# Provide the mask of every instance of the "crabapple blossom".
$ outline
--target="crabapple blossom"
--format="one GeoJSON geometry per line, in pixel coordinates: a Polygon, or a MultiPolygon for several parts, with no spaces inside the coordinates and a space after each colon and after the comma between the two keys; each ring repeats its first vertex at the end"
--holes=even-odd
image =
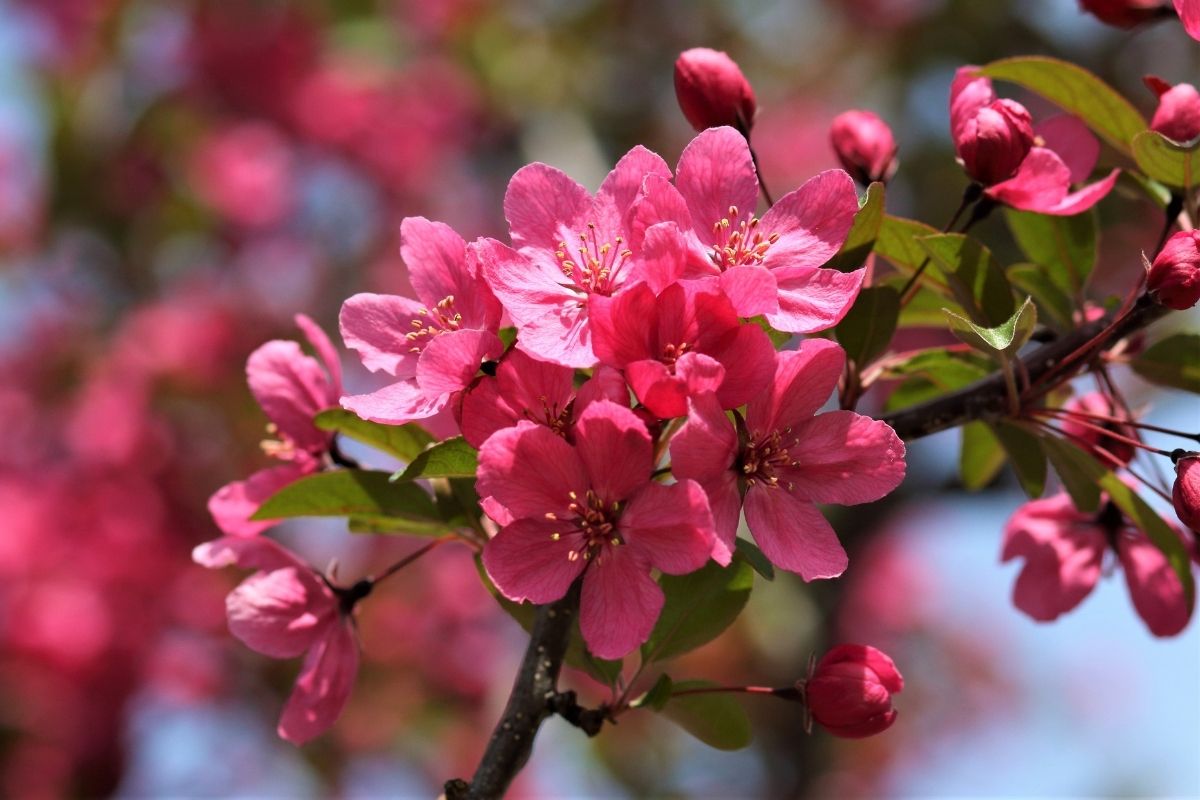
{"type": "Polygon", "coordinates": [[[968,174],[985,187],[984,194],[993,201],[1022,210],[1060,216],[1078,214],[1090,208],[1111,191],[1120,170],[1114,170],[1105,178],[1071,193],[1071,185],[1086,180],[1095,165],[1099,152],[1099,143],[1079,120],[1067,115],[1053,117],[1034,127],[1028,111],[1016,101],[996,98],[990,79],[976,74],[976,66],[959,68],[951,88],[950,103],[951,130],[956,150],[968,174]]]}
{"type": "Polygon", "coordinates": [[[376,294],[358,293],[344,302],[340,316],[341,333],[347,346],[357,351],[364,365],[372,371],[382,371],[398,380],[372,393],[341,397],[341,405],[365,419],[386,424],[398,424],[431,417],[446,407],[453,395],[470,385],[484,362],[498,358],[504,349],[497,332],[503,311],[481,276],[464,240],[449,226],[420,217],[407,217],[401,223],[401,252],[418,299],[376,294]]]}
{"type": "Polygon", "coordinates": [[[878,500],[897,487],[905,475],[904,446],[887,424],[847,410],[815,414],[832,393],[845,367],[845,354],[837,344],[823,339],[804,340],[799,350],[776,353],[772,383],[748,404],[745,422],[730,423],[713,392],[691,399],[688,420],[670,444],[673,474],[681,480],[696,480],[707,492],[715,523],[714,560],[727,564],[734,546],[740,511],[744,506],[748,527],[762,551],[776,566],[800,574],[806,581],[840,576],[847,566],[847,556],[831,526],[816,507],[817,502],[850,505],[878,500]]]}
{"type": "Polygon", "coordinates": [[[1147,290],[1160,305],[1176,310],[1186,310],[1200,302],[1200,230],[1178,231],[1168,239],[1152,263],[1147,276],[1147,290]]]}
{"type": "Polygon", "coordinates": [[[674,68],[674,82],[677,99],[683,114],[697,132],[717,126],[731,126],[748,134],[753,123],[756,111],[756,101],[753,89],[736,63],[725,52],[702,47],[686,50],[677,58],[674,68]]]}
{"type": "Polygon", "coordinates": [[[863,110],[850,110],[836,116],[830,126],[830,140],[835,153],[844,169],[859,182],[865,185],[877,181],[888,181],[897,168],[896,154],[898,148],[890,127],[876,114],[863,110]]]}
{"type": "Polygon", "coordinates": [[[478,493],[490,498],[512,518],[484,547],[483,564],[499,591],[513,602],[549,603],[562,598],[581,575],[580,630],[589,650],[601,658],[619,658],[647,640],[663,606],[664,594],[649,572],[653,568],[669,574],[686,574],[702,567],[713,549],[712,517],[702,488],[690,480],[667,485],[652,480],[653,443],[643,423],[631,410],[608,400],[598,400],[587,407],[576,420],[572,445],[543,425],[525,421],[491,435],[479,452],[478,493]]]}
{"type": "Polygon", "coordinates": [[[284,464],[255,472],[246,480],[226,484],[209,499],[208,510],[222,532],[237,536],[251,536],[272,525],[273,521],[249,521],[262,503],[281,488],[319,470],[333,442],[333,434],[319,429],[312,423],[315,415],[324,409],[336,407],[342,392],[342,377],[340,361],[330,341],[323,331],[307,316],[297,315],[295,320],[316,352],[317,358],[306,355],[295,341],[273,340],[256,349],[247,360],[246,372],[250,390],[270,421],[269,430],[279,438],[262,442],[264,451],[284,464]]]}
{"type": "Polygon", "coordinates": [[[1107,24],[1123,28],[1132,28],[1140,24],[1169,15],[1167,0],[1079,0],[1080,8],[1107,24]]]}
{"type": "Polygon", "coordinates": [[[1005,526],[1002,562],[1022,557],[1026,560],[1014,586],[1014,606],[1039,622],[1051,621],[1075,608],[1093,590],[1102,572],[1105,553],[1112,549],[1122,567],[1135,609],[1154,636],[1174,636],[1184,628],[1192,615],[1181,583],[1162,552],[1103,495],[1100,513],[1080,512],[1066,493],[1025,503],[1005,526]]]}
{"type": "MultiPolygon", "coordinates": [[[[1096,448],[1101,448],[1116,458],[1121,465],[1128,464],[1136,451],[1135,446],[1108,436],[1096,428],[1102,428],[1129,439],[1137,439],[1136,430],[1128,425],[1106,422],[1087,416],[1071,417],[1070,412],[1080,412],[1084,415],[1089,415],[1123,419],[1125,414],[1116,407],[1110,397],[1100,391],[1073,398],[1063,406],[1062,430],[1069,437],[1089,451],[1095,453],[1096,448]]],[[[1101,456],[1102,460],[1110,461],[1101,456]]]]}
{"type": "Polygon", "coordinates": [[[1177,476],[1173,488],[1172,497],[1174,509],[1181,523],[1200,535],[1200,454],[1191,453],[1178,460],[1175,466],[1177,476]]]}
{"type": "Polygon", "coordinates": [[[862,738],[880,733],[892,725],[898,713],[892,706],[892,696],[903,690],[903,679],[891,658],[874,647],[852,644],[841,644],[829,650],[817,664],[810,678],[803,682],[803,691],[808,710],[813,720],[834,735],[843,738],[862,738]]]}
{"type": "Polygon", "coordinates": [[[1155,76],[1146,76],[1144,80],[1146,84],[1158,97],[1159,103],[1151,120],[1150,128],[1177,142],[1188,142],[1200,136],[1200,92],[1190,83],[1180,83],[1173,86],[1155,76]]]}

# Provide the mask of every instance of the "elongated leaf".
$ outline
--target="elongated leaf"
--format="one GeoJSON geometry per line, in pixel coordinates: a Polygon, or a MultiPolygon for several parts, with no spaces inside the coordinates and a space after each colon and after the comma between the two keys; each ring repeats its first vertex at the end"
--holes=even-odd
{"type": "Polygon", "coordinates": [[[739,702],[728,693],[718,693],[679,695],[679,691],[716,686],[711,681],[677,681],[672,688],[672,696],[662,709],[662,715],[671,720],[702,742],[720,750],[736,750],[748,746],[752,740],[752,735],[749,718],[739,702]]]}
{"type": "Polygon", "coordinates": [[[409,462],[434,440],[431,435],[415,423],[396,426],[386,425],[364,420],[351,412],[343,409],[328,409],[318,414],[314,419],[315,426],[323,430],[338,432],[358,441],[371,446],[404,462],[409,462]]]}
{"type": "Polygon", "coordinates": [[[860,368],[868,364],[887,349],[895,331],[900,309],[900,297],[896,290],[887,285],[866,288],[861,291],[853,306],[836,328],[835,335],[849,358],[860,368]]]}
{"type": "Polygon", "coordinates": [[[421,453],[403,470],[392,476],[395,482],[406,482],[419,479],[438,478],[467,478],[474,477],[478,468],[478,452],[461,437],[456,437],[440,443],[421,453]]]}
{"type": "Polygon", "coordinates": [[[1182,540],[1158,513],[1116,475],[1108,471],[1099,481],[1100,487],[1134,525],[1145,533],[1151,541],[1164,555],[1183,585],[1189,608],[1193,607],[1195,598],[1195,586],[1192,574],[1189,554],[1182,540]]]}
{"type": "Polygon", "coordinates": [[[697,571],[683,576],[663,575],[659,582],[667,599],[649,640],[640,649],[645,662],[665,660],[697,648],[715,638],[735,620],[749,598],[755,572],[740,557],[736,557],[727,568],[711,562],[697,571]]]}
{"type": "Polygon", "coordinates": [[[750,565],[752,569],[768,581],[773,581],[775,577],[774,567],[757,545],[746,539],[739,538],[735,540],[736,552],[740,558],[750,565]]]}
{"type": "Polygon", "coordinates": [[[673,686],[673,680],[665,673],[660,676],[652,687],[641,697],[631,703],[632,707],[641,708],[646,707],[660,712],[669,700],[673,686]]]}
{"type": "Polygon", "coordinates": [[[1055,436],[1045,436],[1040,440],[1043,450],[1049,459],[1076,508],[1085,512],[1093,512],[1099,510],[1100,500],[1100,488],[1098,482],[1107,470],[1091,455],[1070,442],[1055,436]]]}
{"type": "Polygon", "coordinates": [[[1027,297],[1022,305],[1010,318],[1000,325],[993,327],[983,327],[948,310],[946,314],[950,324],[951,331],[964,342],[981,350],[1011,355],[1016,353],[1029,339],[1036,324],[1036,307],[1032,303],[1031,298],[1027,297]]]}
{"type": "MultiPolygon", "coordinates": [[[[945,324],[944,308],[948,308],[963,315],[967,313],[956,303],[944,294],[940,294],[926,286],[922,286],[910,298],[901,310],[897,324],[897,328],[928,327],[942,328],[945,324]]],[[[902,288],[904,280],[890,280],[886,283],[898,291],[902,288]]]]}
{"type": "Polygon", "coordinates": [[[941,269],[955,299],[967,312],[972,321],[984,327],[999,326],[1012,316],[1015,306],[1011,287],[1001,267],[992,257],[990,251],[976,240],[962,234],[939,234],[918,239],[918,243],[941,269]]]}
{"type": "MultiPolygon", "coordinates": [[[[920,268],[923,263],[930,259],[928,253],[919,243],[918,239],[939,234],[935,228],[917,221],[885,214],[874,247],[874,252],[885,259],[903,273],[910,275],[920,268]]],[[[922,285],[949,297],[950,292],[945,277],[937,264],[931,263],[926,266],[921,279],[922,285]]]]}
{"type": "Polygon", "coordinates": [[[1188,190],[1200,183],[1200,141],[1185,145],[1176,143],[1157,132],[1148,130],[1140,133],[1132,140],[1133,155],[1138,165],[1147,176],[1165,185],[1188,190]]]}
{"type": "Polygon", "coordinates": [[[1006,209],[1005,216],[1009,228],[1021,249],[1029,260],[1041,268],[1046,278],[1066,296],[1077,296],[1086,284],[1096,261],[1097,229],[1095,209],[1072,216],[1056,216],[1006,209]]]}
{"type": "Polygon", "coordinates": [[[1192,333],[1180,333],[1168,337],[1152,345],[1134,360],[1132,364],[1134,370],[1142,377],[1155,384],[1176,388],[1195,393],[1200,393],[1200,334],[1192,333]]]}
{"type": "Polygon", "coordinates": [[[1081,119],[1099,135],[1124,153],[1131,154],[1133,138],[1149,127],[1148,122],[1122,95],[1092,73],[1072,63],[1043,56],[1024,56],[1004,59],[987,64],[979,70],[980,74],[993,78],[1013,82],[1040,95],[1081,119]]]}
{"type": "Polygon", "coordinates": [[[1019,483],[1030,498],[1035,500],[1044,493],[1047,474],[1047,461],[1039,437],[1019,426],[1005,422],[998,422],[991,427],[1007,454],[1019,483]]]}
{"type": "Polygon", "coordinates": [[[868,255],[872,252],[884,218],[884,184],[877,181],[868,186],[866,195],[855,217],[850,231],[839,252],[823,266],[845,272],[851,272],[863,266],[868,255]]]}
{"type": "Polygon", "coordinates": [[[889,396],[885,404],[885,411],[890,412],[924,402],[964,387],[984,378],[991,372],[992,365],[986,357],[973,353],[954,353],[939,349],[918,354],[899,364],[891,365],[885,373],[885,377],[906,379],[889,396]]]}
{"type": "Polygon", "coordinates": [[[978,491],[992,482],[1006,461],[1005,452],[991,429],[984,423],[976,421],[963,426],[959,465],[961,479],[965,488],[969,491],[978,491]]]}
{"type": "Polygon", "coordinates": [[[283,488],[264,503],[251,519],[262,520],[309,516],[336,516],[369,518],[376,521],[387,519],[399,526],[408,521],[427,524],[440,522],[438,512],[430,496],[418,486],[392,484],[386,471],[338,470],[310,475],[283,488]]]}
{"type": "Polygon", "coordinates": [[[1046,269],[1037,265],[1029,264],[1018,264],[1008,267],[1007,274],[1010,281],[1015,287],[1031,296],[1037,304],[1039,310],[1044,312],[1059,330],[1065,331],[1074,327],[1073,320],[1074,303],[1050,277],[1046,269]]]}

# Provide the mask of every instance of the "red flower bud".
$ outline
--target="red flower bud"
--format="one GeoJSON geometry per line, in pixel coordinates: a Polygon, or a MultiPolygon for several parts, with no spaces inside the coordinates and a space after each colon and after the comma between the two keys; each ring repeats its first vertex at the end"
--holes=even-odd
{"type": "Polygon", "coordinates": [[[804,690],[808,709],[813,719],[834,735],[845,738],[861,738],[879,733],[891,726],[898,713],[892,707],[891,696],[903,689],[903,679],[890,657],[873,647],[847,644],[834,647],[818,663],[804,690]]]}
{"type": "Polygon", "coordinates": [[[726,53],[706,48],[692,48],[682,53],[675,62],[674,80],[677,98],[683,114],[698,132],[711,127],[732,126],[746,134],[751,126],[757,109],[754,91],[736,63],[726,53]]]}
{"type": "Polygon", "coordinates": [[[1193,453],[1179,460],[1176,466],[1177,477],[1173,489],[1172,497],[1175,510],[1180,521],[1189,528],[1200,534],[1200,454],[1193,453]]]}
{"type": "Polygon", "coordinates": [[[989,186],[1012,177],[1033,146],[1034,136],[1030,114],[1020,103],[1006,99],[999,99],[979,108],[972,117],[964,121],[954,144],[968,174],[981,183],[989,186]]]}
{"type": "Polygon", "coordinates": [[[1185,310],[1194,306],[1200,301],[1200,231],[1179,231],[1169,238],[1151,265],[1147,280],[1147,289],[1159,304],[1175,310],[1185,310]]]}
{"type": "Polygon", "coordinates": [[[1151,122],[1150,128],[1177,142],[1187,142],[1200,136],[1200,92],[1191,84],[1183,83],[1172,86],[1154,76],[1147,76],[1144,80],[1147,86],[1159,96],[1159,103],[1151,122]]]}
{"type": "Polygon", "coordinates": [[[896,155],[898,148],[891,130],[885,122],[871,111],[851,110],[838,115],[831,124],[830,133],[831,144],[844,169],[862,184],[888,180],[894,173],[897,166],[896,155]]]}
{"type": "Polygon", "coordinates": [[[1092,14],[1104,23],[1123,28],[1131,28],[1148,21],[1166,16],[1170,14],[1166,0],[1078,0],[1081,9],[1092,14]]]}

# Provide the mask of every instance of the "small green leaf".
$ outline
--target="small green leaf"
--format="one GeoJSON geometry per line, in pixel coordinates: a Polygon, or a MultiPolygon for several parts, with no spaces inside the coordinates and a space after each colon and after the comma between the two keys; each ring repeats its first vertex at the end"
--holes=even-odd
{"type": "Polygon", "coordinates": [[[748,600],[753,583],[753,569],[740,558],[736,557],[728,567],[723,567],[711,561],[699,570],[685,575],[663,575],[659,582],[666,597],[663,609],[648,641],[642,645],[641,652],[644,663],[665,660],[692,650],[714,639],[734,621],[748,600]]]}
{"type": "Polygon", "coordinates": [[[1015,306],[1011,287],[1002,268],[992,257],[990,251],[976,240],[962,234],[939,234],[921,238],[916,241],[940,268],[956,301],[965,309],[973,322],[985,327],[998,326],[1011,317],[1015,306]]]}
{"type": "MultiPolygon", "coordinates": [[[[897,324],[897,328],[928,327],[942,328],[946,324],[943,309],[948,307],[952,310],[965,315],[965,311],[948,297],[922,285],[910,298],[901,309],[897,324]]],[[[890,285],[898,291],[902,288],[904,281],[889,280],[886,285],[890,285]]]]}
{"type": "Polygon", "coordinates": [[[1133,360],[1132,367],[1137,374],[1150,382],[1195,393],[1200,393],[1200,333],[1179,333],[1158,341],[1133,360]]]}
{"type": "Polygon", "coordinates": [[[993,370],[990,360],[976,353],[955,353],[942,349],[921,352],[900,363],[890,365],[884,374],[888,378],[903,378],[903,382],[892,392],[885,404],[885,411],[890,412],[924,402],[962,388],[986,377],[993,370]]]}
{"type": "Polygon", "coordinates": [[[1044,493],[1047,474],[1047,461],[1039,437],[1019,426],[1005,422],[999,422],[992,425],[992,430],[1008,455],[1009,461],[1022,488],[1031,499],[1039,498],[1044,493]]]}
{"type": "Polygon", "coordinates": [[[1200,141],[1184,144],[1177,143],[1155,131],[1145,130],[1133,139],[1133,155],[1138,165],[1147,176],[1163,184],[1188,191],[1200,181],[1200,141]]]}
{"type": "Polygon", "coordinates": [[[1033,297],[1038,306],[1056,325],[1059,330],[1069,330],[1074,327],[1073,318],[1074,303],[1050,277],[1045,268],[1032,264],[1018,264],[1008,267],[1007,274],[1013,286],[1033,297]]]}
{"type": "Polygon", "coordinates": [[[1100,490],[1098,482],[1107,471],[1093,456],[1074,444],[1056,436],[1046,436],[1041,439],[1042,448],[1049,459],[1076,508],[1087,513],[1098,511],[1100,503],[1100,490]]]}
{"type": "Polygon", "coordinates": [[[1137,528],[1145,533],[1154,545],[1162,552],[1182,583],[1189,609],[1193,608],[1195,596],[1195,586],[1192,574],[1189,554],[1182,540],[1160,515],[1117,476],[1108,471],[1099,481],[1100,488],[1107,493],[1110,499],[1137,528]]]}
{"type": "Polygon", "coordinates": [[[337,470],[308,476],[284,487],[265,502],[251,519],[262,520],[309,516],[337,516],[369,518],[375,520],[386,519],[397,528],[407,522],[428,524],[439,522],[437,510],[430,496],[418,486],[392,484],[386,471],[337,470]]]}
{"type": "Polygon", "coordinates": [[[1023,56],[996,61],[979,68],[979,74],[993,78],[1013,82],[1038,94],[1078,117],[1108,142],[1126,154],[1131,154],[1131,144],[1136,136],[1149,127],[1148,122],[1123,96],[1091,72],[1066,61],[1042,56],[1023,56]]]}
{"type": "Polygon", "coordinates": [[[853,306],[834,330],[836,337],[850,359],[861,369],[887,349],[895,331],[900,309],[900,297],[897,291],[888,285],[865,288],[861,291],[853,306]]]}
{"type": "Polygon", "coordinates": [[[739,538],[735,539],[735,553],[748,564],[761,576],[769,581],[773,581],[775,577],[774,566],[756,544],[746,539],[739,538]]]}
{"type": "Polygon", "coordinates": [[[512,326],[502,328],[497,331],[497,335],[506,350],[512,347],[517,338],[517,328],[512,326]]]}
{"type": "Polygon", "coordinates": [[[716,686],[713,682],[697,680],[676,682],[672,688],[672,695],[663,708],[661,714],[674,722],[702,742],[720,750],[736,750],[748,746],[752,740],[750,721],[745,711],[737,700],[728,693],[715,693],[679,695],[679,691],[716,686]]]}
{"type": "Polygon", "coordinates": [[[1014,355],[1028,340],[1036,325],[1037,312],[1031,298],[1027,297],[1021,307],[1007,320],[1001,325],[990,328],[984,328],[946,309],[952,332],[961,340],[978,349],[999,354],[1014,355]]]}
{"type": "Polygon", "coordinates": [[[1006,459],[1004,451],[995,435],[985,423],[975,421],[963,426],[959,465],[961,479],[965,488],[969,491],[978,491],[990,484],[1003,466],[1006,459]]]}
{"type": "Polygon", "coordinates": [[[661,711],[670,699],[673,683],[671,678],[664,672],[650,689],[642,696],[631,703],[631,707],[642,708],[649,708],[655,711],[661,711]]]}
{"type": "Polygon", "coordinates": [[[1029,260],[1043,269],[1046,279],[1061,290],[1064,295],[1075,296],[1081,292],[1087,281],[1095,264],[1097,248],[1097,230],[1096,213],[1094,209],[1072,216],[1056,216],[1006,209],[1005,216],[1009,228],[1021,249],[1029,260]]]}
{"type": "Polygon", "coordinates": [[[862,267],[867,257],[871,253],[883,222],[884,214],[884,183],[875,182],[870,184],[847,237],[839,252],[835,255],[823,266],[845,272],[851,272],[862,267]]]}
{"type": "Polygon", "coordinates": [[[411,423],[395,426],[366,421],[349,411],[335,408],[320,412],[314,419],[315,426],[322,430],[335,431],[375,448],[404,462],[411,462],[434,438],[416,423],[411,423]]]}
{"type": "MultiPolygon", "coordinates": [[[[906,275],[912,275],[929,257],[928,252],[919,244],[918,239],[939,234],[938,230],[924,223],[890,215],[885,215],[874,246],[874,252],[886,260],[906,275]]],[[[937,264],[930,263],[925,269],[921,279],[923,285],[949,297],[949,287],[937,264]]]]}
{"type": "Polygon", "coordinates": [[[456,437],[442,442],[418,455],[405,469],[392,475],[392,479],[397,482],[406,482],[419,479],[440,478],[469,478],[474,477],[478,468],[478,452],[461,437],[456,437]]]}
{"type": "Polygon", "coordinates": [[[767,334],[776,349],[780,349],[793,339],[793,334],[778,331],[771,327],[769,323],[763,315],[749,319],[749,322],[758,326],[767,334]]]}

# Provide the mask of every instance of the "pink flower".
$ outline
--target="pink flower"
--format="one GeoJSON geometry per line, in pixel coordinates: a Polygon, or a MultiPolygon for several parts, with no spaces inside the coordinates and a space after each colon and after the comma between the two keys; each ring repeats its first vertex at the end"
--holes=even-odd
{"type": "Polygon", "coordinates": [[[686,574],[703,566],[713,548],[712,518],[702,489],[690,480],[667,485],[651,480],[654,445],[642,422],[628,408],[604,400],[592,403],[577,419],[573,446],[544,426],[525,421],[491,435],[480,451],[478,494],[493,498],[512,518],[484,548],[483,563],[499,591],[515,602],[549,603],[562,597],[582,574],[580,630],[590,651],[601,658],[619,658],[647,640],[660,613],[665,597],[650,573],[653,568],[669,574],[686,574]]]}
{"type": "Polygon", "coordinates": [[[342,376],[339,358],[326,334],[306,315],[296,315],[295,320],[316,352],[317,358],[306,355],[295,341],[273,340],[256,349],[248,359],[246,369],[250,390],[271,423],[268,429],[279,438],[263,442],[263,450],[284,464],[256,472],[247,479],[225,485],[209,499],[208,509],[222,532],[236,536],[252,536],[275,523],[271,521],[248,521],[262,503],[281,488],[320,469],[333,441],[333,433],[317,429],[312,420],[322,410],[336,407],[342,391],[342,376]]]}
{"type": "MultiPolygon", "coordinates": [[[[1137,431],[1130,426],[1083,417],[1063,417],[1062,430],[1078,444],[1094,453],[1097,447],[1102,448],[1117,459],[1120,465],[1128,464],[1135,454],[1135,446],[1106,435],[1096,428],[1100,428],[1130,439],[1137,439],[1137,431]]],[[[1093,392],[1082,396],[1073,398],[1064,405],[1064,411],[1124,419],[1124,415],[1114,404],[1108,396],[1100,392],[1093,392]]],[[[1111,459],[1098,455],[1102,462],[1112,465],[1111,459]]]]}
{"type": "Polygon", "coordinates": [[[805,701],[812,718],[834,735],[843,738],[862,738],[880,733],[892,725],[898,713],[892,706],[892,695],[903,691],[903,679],[891,658],[876,648],[862,645],[844,644],[832,648],[817,664],[812,675],[804,684],[805,701]]]}
{"type": "Polygon", "coordinates": [[[630,245],[629,224],[630,210],[648,174],[668,178],[671,171],[659,156],[639,146],[627,153],[605,179],[595,197],[561,171],[538,162],[520,169],[510,181],[503,204],[515,250],[493,240],[483,240],[476,245],[485,277],[518,328],[518,347],[534,357],[569,367],[587,368],[597,363],[591,344],[590,302],[593,297],[610,295],[630,279],[636,254],[630,245]]]}
{"type": "Polygon", "coordinates": [[[265,124],[252,122],[237,124],[204,139],[191,161],[191,179],[197,193],[210,206],[233,223],[250,227],[268,226],[279,222],[289,211],[295,183],[291,149],[287,141],[273,128],[265,124]]]}
{"type": "Polygon", "coordinates": [[[847,567],[847,557],[833,530],[816,506],[817,502],[850,505],[878,500],[900,484],[905,472],[904,445],[887,424],[846,410],[815,414],[831,394],[844,369],[845,355],[840,347],[826,339],[803,340],[799,350],[777,353],[772,384],[749,403],[745,422],[735,428],[711,393],[693,399],[687,422],[670,443],[673,470],[677,478],[698,481],[708,495],[716,526],[715,561],[727,563],[734,546],[740,510],[744,505],[748,527],[764,554],[777,566],[800,574],[805,580],[838,577],[847,567]]]}
{"type": "Polygon", "coordinates": [[[1095,165],[1099,152],[1099,143],[1078,119],[1065,115],[1052,118],[1033,128],[1028,110],[1012,100],[997,100],[990,79],[975,75],[975,66],[959,68],[951,88],[950,105],[951,129],[957,152],[970,176],[985,186],[985,194],[994,201],[1022,210],[1054,215],[1072,215],[1087,210],[1106,195],[1115,183],[1119,170],[1114,170],[1105,178],[1071,194],[1070,185],[1086,180],[1095,165]]]}
{"type": "Polygon", "coordinates": [[[1177,142],[1188,142],[1200,136],[1200,93],[1192,84],[1182,83],[1172,86],[1156,76],[1146,76],[1144,80],[1148,88],[1155,93],[1160,101],[1152,118],[1150,128],[1177,142]]]}
{"type": "Polygon", "coordinates": [[[452,395],[466,388],[478,374],[482,363],[498,358],[504,349],[497,332],[503,311],[483,279],[462,238],[447,225],[420,217],[407,217],[401,223],[401,253],[418,299],[376,294],[356,294],[344,302],[340,316],[341,333],[347,346],[357,351],[364,365],[372,371],[383,371],[399,380],[374,392],[341,397],[341,405],[365,419],[387,424],[400,424],[433,416],[446,407],[452,395]]]}
{"type": "Polygon", "coordinates": [[[830,128],[830,138],[833,149],[844,169],[863,185],[876,181],[888,181],[897,168],[897,145],[890,127],[874,113],[862,110],[849,110],[835,117],[830,128]]]}
{"type": "Polygon", "coordinates": [[[1022,557],[1026,560],[1014,587],[1014,605],[1039,622],[1051,621],[1074,608],[1093,590],[1101,575],[1105,552],[1111,547],[1122,565],[1134,607],[1155,636],[1174,636],[1186,626],[1191,614],[1181,582],[1161,552],[1106,498],[1099,514],[1078,512],[1067,493],[1025,503],[1008,522],[1005,529],[1002,561],[1022,557]]]}
{"type": "Polygon", "coordinates": [[[1177,461],[1175,468],[1177,475],[1172,494],[1173,505],[1181,524],[1200,534],[1200,454],[1192,453],[1177,461]]]}
{"type": "Polygon", "coordinates": [[[612,297],[593,300],[592,319],[595,352],[603,363],[622,369],[638,399],[659,418],[666,419],[687,415],[687,397],[702,391],[715,391],[722,409],[740,407],[764,389],[774,370],[774,348],[764,331],[756,325],[742,325],[727,298],[713,285],[673,283],[656,296],[648,284],[637,284],[612,297]]]}
{"type": "Polygon", "coordinates": [[[1193,39],[1200,40],[1200,0],[1174,0],[1174,5],[1185,30],[1193,39]]]}
{"type": "Polygon", "coordinates": [[[1079,0],[1080,8],[1096,17],[1107,24],[1123,28],[1132,28],[1140,24],[1169,15],[1166,0],[1079,0]]]}
{"type": "Polygon", "coordinates": [[[719,126],[730,126],[747,133],[751,128],[756,112],[756,99],[751,86],[736,63],[725,52],[706,48],[693,48],[683,52],[676,60],[674,70],[674,81],[677,99],[683,114],[696,131],[719,126]]]}
{"type": "Polygon", "coordinates": [[[1147,290],[1159,304],[1175,310],[1186,310],[1200,302],[1200,231],[1178,231],[1170,237],[1154,260],[1147,275],[1147,290]]]}
{"type": "Polygon", "coordinates": [[[805,333],[827,329],[840,321],[856,299],[865,273],[861,270],[849,273],[820,267],[842,247],[858,208],[853,182],[843,170],[822,172],[782,198],[760,219],[753,215],[758,203],[759,185],[750,150],[744,138],[730,127],[708,129],[694,138],[681,155],[674,186],[663,176],[649,175],[633,221],[633,242],[640,248],[645,279],[658,291],[676,279],[716,279],[740,317],[764,315],[777,330],[805,333]]]}
{"type": "Polygon", "coordinates": [[[602,398],[628,406],[629,394],[625,381],[617,371],[607,367],[597,367],[592,378],[575,390],[573,369],[535,359],[515,348],[505,354],[498,365],[495,376],[484,377],[465,391],[459,414],[462,433],[468,443],[479,449],[495,431],[513,427],[523,419],[544,426],[567,439],[576,418],[591,403],[602,398]]]}
{"type": "Polygon", "coordinates": [[[277,730],[281,737],[298,745],[306,742],[328,729],[340,714],[348,698],[358,670],[359,650],[351,611],[355,601],[362,598],[370,587],[369,581],[335,593],[325,579],[283,547],[264,537],[226,537],[196,546],[192,557],[197,563],[210,568],[233,566],[258,570],[227,596],[226,607],[230,632],[254,651],[275,658],[293,658],[306,653],[296,684],[284,708],[277,730]]]}

